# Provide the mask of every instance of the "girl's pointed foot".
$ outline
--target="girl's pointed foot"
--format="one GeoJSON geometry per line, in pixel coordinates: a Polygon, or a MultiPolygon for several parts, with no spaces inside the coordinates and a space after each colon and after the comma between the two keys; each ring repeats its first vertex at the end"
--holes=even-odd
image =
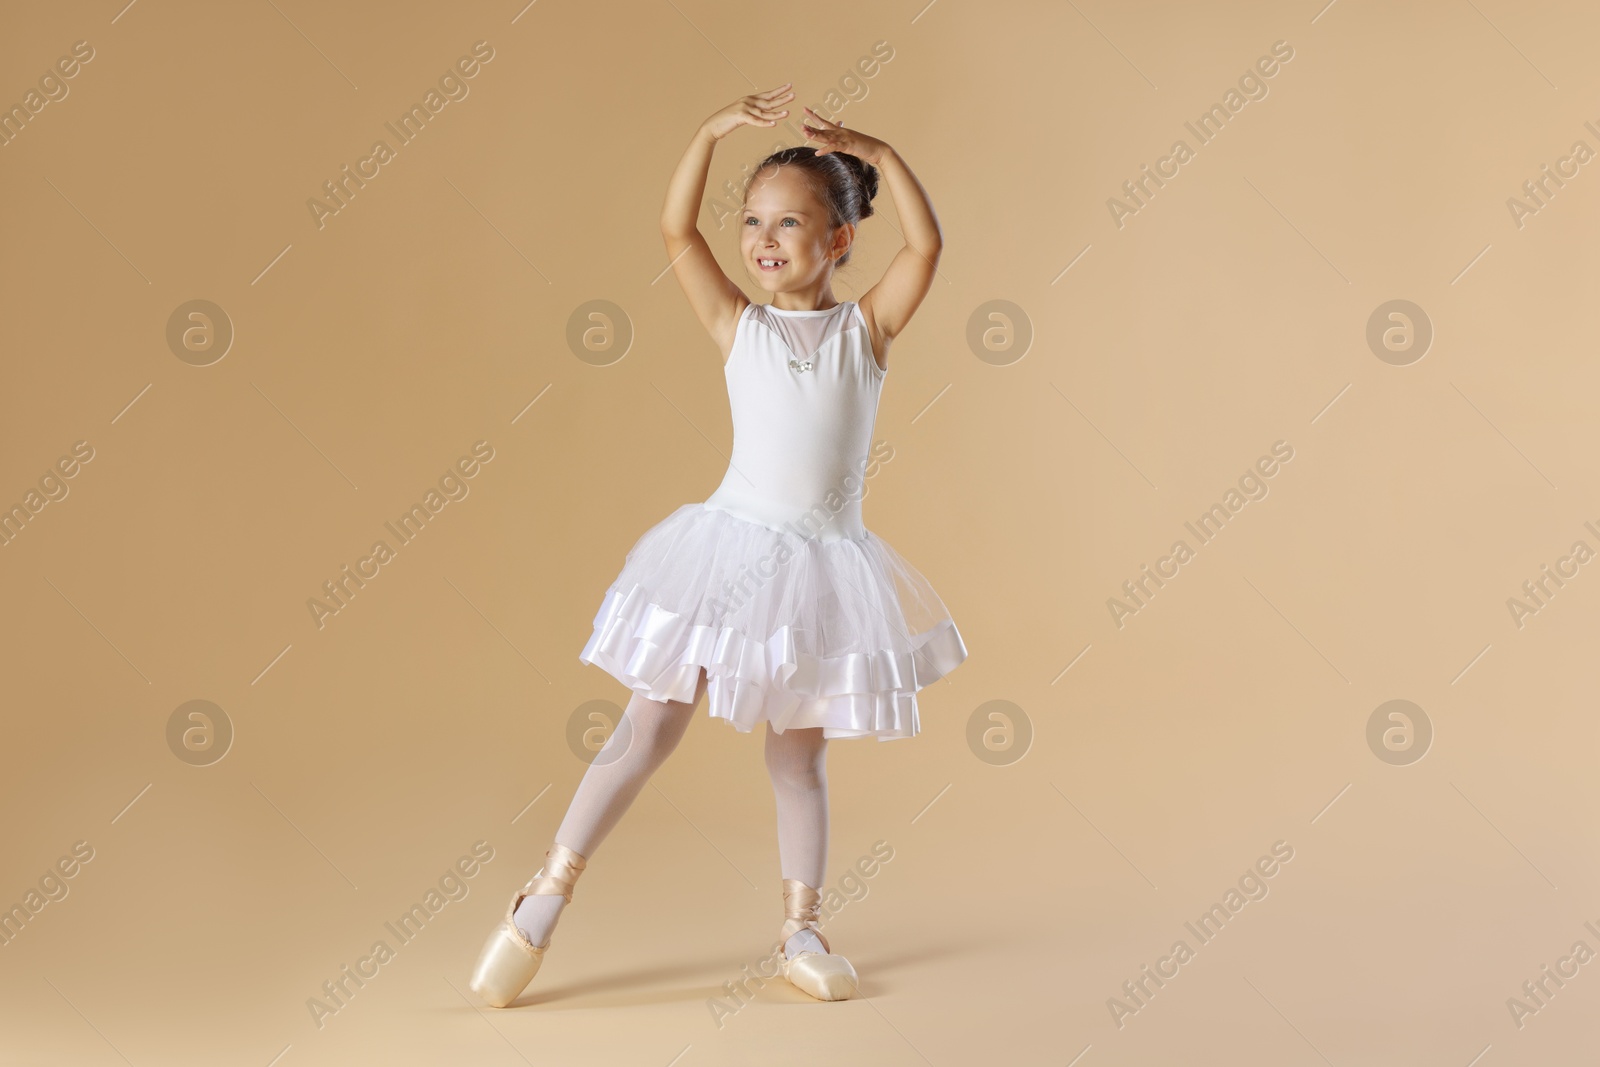
{"type": "Polygon", "coordinates": [[[468,986],[491,1006],[504,1008],[519,996],[538,971],[550,942],[549,936],[542,945],[534,946],[515,922],[515,911],[524,898],[532,894],[555,894],[563,896],[570,904],[574,883],[586,866],[586,858],[558,843],[546,852],[546,864],[512,899],[502,920],[491,932],[481,952],[468,986]]]}
{"type": "Polygon", "coordinates": [[[830,952],[828,943],[817,927],[816,918],[820,901],[820,891],[796,879],[783,879],[786,920],[781,932],[785,947],[782,975],[793,985],[814,998],[825,1001],[849,999],[859,993],[859,977],[847,958],[830,952]],[[792,938],[804,931],[809,936],[797,940],[820,943],[821,951],[803,947],[791,957],[786,952],[792,938]]]}

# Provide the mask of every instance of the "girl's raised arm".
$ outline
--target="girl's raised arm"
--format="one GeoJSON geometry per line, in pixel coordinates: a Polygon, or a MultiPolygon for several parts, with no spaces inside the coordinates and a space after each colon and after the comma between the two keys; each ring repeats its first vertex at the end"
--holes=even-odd
{"type": "Polygon", "coordinates": [[[670,180],[661,220],[662,233],[675,275],[698,319],[725,351],[732,348],[732,337],[745,295],[721,269],[697,224],[712,152],[717,141],[741,125],[771,126],[789,112],[777,107],[794,96],[788,83],[767,92],[744,97],[708,117],[696,132],[670,180]]]}
{"type": "Polygon", "coordinates": [[[887,342],[903,331],[931,287],[942,250],[942,233],[927,193],[900,155],[884,141],[828,121],[805,107],[811,121],[802,127],[808,136],[823,143],[817,154],[839,151],[851,154],[877,167],[887,185],[899,217],[905,243],[886,268],[883,277],[857,301],[867,321],[874,323],[887,342]]]}

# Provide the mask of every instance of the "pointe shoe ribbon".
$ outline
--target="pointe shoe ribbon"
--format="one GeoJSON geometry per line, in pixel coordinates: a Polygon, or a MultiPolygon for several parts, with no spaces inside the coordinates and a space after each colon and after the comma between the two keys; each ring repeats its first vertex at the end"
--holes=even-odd
{"type": "Polygon", "coordinates": [[[546,852],[546,863],[512,899],[502,920],[491,932],[481,952],[469,984],[470,988],[493,1007],[505,1007],[517,998],[536,974],[553,936],[547,937],[543,945],[533,946],[514,921],[514,913],[524,898],[534,894],[562,895],[570,905],[575,882],[586,866],[586,858],[562,845],[556,844],[546,852]]]}
{"type": "Polygon", "coordinates": [[[826,952],[802,951],[792,958],[784,957],[782,973],[789,982],[816,999],[827,1001],[847,999],[859,991],[859,980],[854,968],[846,958],[832,953],[830,944],[816,925],[821,896],[818,890],[796,879],[783,879],[783,890],[786,920],[781,929],[780,954],[790,937],[802,930],[810,929],[823,946],[826,952]]]}

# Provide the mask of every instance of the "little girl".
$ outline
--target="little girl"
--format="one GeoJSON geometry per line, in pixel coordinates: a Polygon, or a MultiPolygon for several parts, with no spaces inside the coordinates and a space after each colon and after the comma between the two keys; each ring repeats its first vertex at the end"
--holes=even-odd
{"type": "Polygon", "coordinates": [[[845,999],[859,988],[856,972],[817,929],[829,838],[825,754],[829,738],[908,738],[919,732],[916,692],[960,665],[968,654],[960,633],[932,587],[909,563],[863,525],[860,500],[880,449],[869,447],[890,343],[902,331],[932,285],[942,237],[926,194],[899,154],[884,142],[812,115],[803,132],[824,147],[788,147],[763,159],[749,184],[740,216],[742,266],[771,303],[753,303],[721,270],[696,222],[715,142],[743,125],[774,126],[793,93],[787,84],[720,109],[701,125],[672,177],[661,222],[667,253],[690,306],[723,353],[734,435],[731,461],[721,484],[705,502],[685,504],[640,536],[603,601],[579,660],[599,666],[633,690],[619,726],[586,771],[540,870],[516,895],[485,945],[470,985],[490,1005],[506,1007],[535,975],[580,872],[654,772],[675,748],[707,691],[710,714],[747,733],[765,721],[765,760],[775,792],[784,907],[782,974],[818,1000],[845,999]],[[860,301],[838,301],[830,288],[835,271],[848,262],[859,221],[871,214],[881,168],[899,211],[906,244],[860,301]]]}

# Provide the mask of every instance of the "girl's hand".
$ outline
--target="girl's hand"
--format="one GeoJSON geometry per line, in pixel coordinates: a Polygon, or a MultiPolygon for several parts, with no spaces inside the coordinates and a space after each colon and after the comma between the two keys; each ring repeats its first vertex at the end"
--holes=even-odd
{"type": "Polygon", "coordinates": [[[701,128],[715,140],[719,140],[741,125],[772,126],[777,120],[788,114],[787,109],[778,110],[775,106],[793,98],[792,83],[786,83],[768,92],[745,96],[717,112],[705,120],[701,128]]]}
{"type": "Polygon", "coordinates": [[[821,117],[809,107],[804,107],[804,111],[812,116],[813,124],[807,123],[801,125],[808,138],[823,142],[823,147],[818,148],[816,154],[821,155],[834,151],[843,152],[857,157],[870,164],[878,165],[889,146],[883,141],[856,131],[845,130],[842,124],[835,124],[821,117]]]}

